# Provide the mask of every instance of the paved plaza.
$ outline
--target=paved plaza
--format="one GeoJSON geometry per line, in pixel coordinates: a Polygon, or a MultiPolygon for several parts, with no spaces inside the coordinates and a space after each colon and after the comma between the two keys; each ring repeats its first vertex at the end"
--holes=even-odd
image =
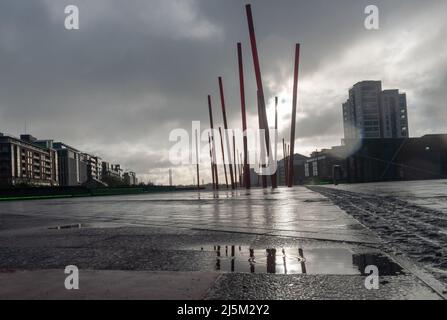
{"type": "Polygon", "coordinates": [[[410,259],[393,254],[379,236],[333,203],[329,197],[305,187],[296,187],[292,189],[238,191],[165,193],[129,196],[81,198],[0,203],[0,298],[67,299],[327,299],[441,299],[442,291],[434,279],[410,259]],[[69,265],[78,266],[80,275],[80,289],[68,291],[64,287],[64,268],[69,265]],[[366,265],[377,265],[380,273],[380,290],[369,290],[365,287],[366,265]]]}

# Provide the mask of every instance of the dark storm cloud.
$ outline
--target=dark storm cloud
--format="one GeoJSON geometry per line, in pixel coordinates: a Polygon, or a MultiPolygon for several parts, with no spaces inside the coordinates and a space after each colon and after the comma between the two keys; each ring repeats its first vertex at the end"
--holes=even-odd
{"type": "MultiPolygon", "coordinates": [[[[160,172],[168,166],[166,155],[169,131],[178,127],[189,128],[193,119],[208,123],[206,95],[213,94],[216,122],[221,123],[220,106],[218,102],[217,76],[223,75],[230,123],[240,126],[236,52],[236,42],[243,41],[246,75],[248,112],[255,116],[255,84],[244,9],[245,1],[145,0],[71,0],[67,2],[47,0],[25,1],[6,0],[0,3],[0,131],[16,134],[27,124],[30,132],[41,138],[54,138],[122,163],[140,173],[160,172]],[[80,10],[80,31],[64,30],[64,7],[69,4],[78,5],[80,10]]],[[[421,133],[427,128],[446,129],[441,118],[444,114],[446,63],[444,49],[445,20],[440,13],[446,10],[445,1],[375,1],[381,11],[381,30],[372,32],[363,29],[364,9],[371,1],[258,1],[252,2],[267,98],[271,99],[275,94],[283,95],[285,109],[290,110],[290,84],[293,60],[293,47],[296,42],[302,42],[299,115],[297,130],[303,152],[337,142],[342,136],[340,106],[350,85],[365,78],[384,79],[384,87],[396,86],[408,92],[410,105],[418,104],[410,114],[411,131],[421,133]],[[416,70],[422,70],[425,84],[415,81],[416,70]],[[389,49],[403,36],[409,40],[393,50],[389,49]],[[405,68],[410,60],[412,68],[405,68]]],[[[281,134],[287,135],[287,128],[281,134]]]]}

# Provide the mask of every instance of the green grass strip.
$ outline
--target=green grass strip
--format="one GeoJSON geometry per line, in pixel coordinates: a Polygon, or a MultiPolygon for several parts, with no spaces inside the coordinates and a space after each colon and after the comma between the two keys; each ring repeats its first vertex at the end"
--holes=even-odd
{"type": "Polygon", "coordinates": [[[27,200],[32,200],[47,199],[66,198],[72,197],[74,195],[48,195],[44,196],[21,196],[23,197],[18,196],[4,197],[0,198],[0,201],[8,201],[27,200]]]}

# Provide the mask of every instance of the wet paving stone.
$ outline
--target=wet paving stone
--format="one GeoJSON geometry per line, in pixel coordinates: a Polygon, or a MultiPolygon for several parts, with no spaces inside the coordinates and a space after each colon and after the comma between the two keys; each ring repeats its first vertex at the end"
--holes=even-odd
{"type": "MultiPolygon", "coordinates": [[[[83,271],[173,272],[215,274],[218,279],[212,286],[209,298],[273,299],[358,298],[433,298],[430,289],[405,270],[382,250],[384,243],[372,232],[364,227],[354,218],[330,202],[328,198],[305,188],[300,187],[269,192],[254,189],[250,192],[222,192],[217,195],[207,192],[199,195],[195,192],[174,194],[110,197],[104,198],[31,201],[17,205],[13,203],[0,203],[0,212],[9,212],[0,219],[4,224],[0,231],[0,270],[62,270],[68,265],[76,265],[83,271]],[[378,266],[384,291],[364,292],[365,269],[369,264],[378,266]],[[31,224],[27,226],[23,217],[30,217],[31,224]]],[[[442,248],[433,247],[435,257],[443,253],[442,248]]]]}
{"type": "MultiPolygon", "coordinates": [[[[447,236],[443,234],[442,223],[447,221],[447,216],[445,212],[426,205],[421,206],[412,204],[401,199],[412,195],[417,200],[421,194],[427,194],[427,190],[421,190],[422,182],[414,182],[407,188],[403,188],[402,183],[394,183],[383,187],[390,188],[393,195],[384,196],[380,193],[374,193],[382,184],[367,184],[359,186],[358,190],[354,191],[352,186],[326,187],[314,186],[310,189],[328,197],[335,204],[357,219],[384,240],[384,249],[391,251],[395,251],[410,257],[412,261],[418,264],[446,285],[445,279],[447,258],[443,251],[447,244],[447,236]]],[[[445,182],[435,181],[434,186],[445,182]]],[[[442,189],[436,192],[446,192],[442,189]]]]}
{"type": "Polygon", "coordinates": [[[212,252],[215,263],[214,270],[220,272],[253,273],[290,274],[335,274],[358,275],[368,275],[365,272],[367,266],[373,265],[377,267],[380,275],[387,276],[393,276],[405,274],[404,269],[386,255],[378,252],[356,253],[354,249],[331,247],[319,247],[315,243],[313,247],[299,248],[281,247],[277,248],[257,249],[252,247],[236,245],[223,245],[203,246],[192,248],[194,250],[207,253],[212,252]]]}
{"type": "Polygon", "coordinates": [[[414,299],[421,300],[427,299],[436,300],[442,299],[413,276],[381,277],[381,283],[378,290],[368,290],[365,286],[365,277],[359,276],[335,275],[283,275],[261,274],[224,274],[216,282],[207,295],[206,299],[211,300],[269,300],[273,299],[282,300],[402,300],[414,299]]]}

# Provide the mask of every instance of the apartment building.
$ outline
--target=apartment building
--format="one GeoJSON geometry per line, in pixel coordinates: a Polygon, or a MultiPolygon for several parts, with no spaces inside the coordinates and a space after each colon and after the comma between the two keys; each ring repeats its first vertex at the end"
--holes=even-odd
{"type": "Polygon", "coordinates": [[[30,185],[37,186],[59,186],[58,163],[57,151],[49,147],[43,147],[36,143],[37,139],[30,135],[22,135],[18,138],[13,136],[0,134],[0,185],[5,186],[30,185]]]}
{"type": "Polygon", "coordinates": [[[59,175],[60,185],[67,186],[74,186],[81,185],[87,181],[87,168],[86,164],[82,160],[80,151],[70,146],[60,142],[58,142],[53,144],[53,148],[57,151],[58,155],[59,171],[59,175]]]}
{"type": "Polygon", "coordinates": [[[129,186],[133,186],[138,184],[138,180],[135,172],[129,171],[131,172],[125,172],[123,176],[124,185],[125,184],[129,186]]]}
{"type": "Polygon", "coordinates": [[[392,138],[409,138],[407,102],[405,93],[400,93],[398,89],[390,90],[382,90],[382,85],[381,81],[363,81],[354,85],[349,91],[349,98],[342,106],[343,113],[344,133],[345,140],[352,139],[369,139],[392,138]]]}

